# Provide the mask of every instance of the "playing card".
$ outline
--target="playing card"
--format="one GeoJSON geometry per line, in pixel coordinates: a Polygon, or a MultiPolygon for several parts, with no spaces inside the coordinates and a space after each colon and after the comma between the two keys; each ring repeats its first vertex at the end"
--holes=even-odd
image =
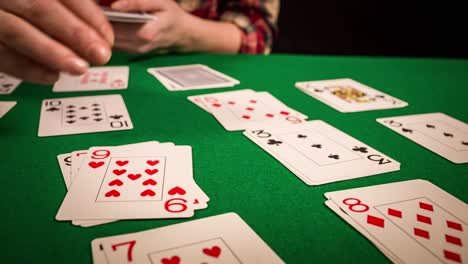
{"type": "Polygon", "coordinates": [[[211,113],[210,109],[206,105],[206,104],[210,104],[217,103],[221,100],[228,100],[230,96],[232,96],[240,93],[241,94],[245,96],[247,95],[251,95],[255,93],[256,92],[250,89],[241,89],[243,90],[239,90],[217,93],[204,94],[200,95],[188,96],[187,99],[201,108],[209,113],[211,113]]]}
{"type": "Polygon", "coordinates": [[[310,185],[316,185],[355,178],[380,174],[389,172],[399,170],[400,166],[398,162],[365,144],[357,140],[320,120],[316,120],[294,125],[295,126],[273,126],[261,128],[250,128],[243,133],[246,136],[279,161],[305,182],[310,185]]]}
{"type": "Polygon", "coordinates": [[[233,93],[223,99],[213,103],[205,103],[205,104],[213,115],[224,128],[229,131],[243,130],[258,122],[261,122],[271,120],[283,120],[290,123],[303,123],[307,116],[290,108],[269,94],[267,93],[253,93],[248,91],[235,93],[233,93]]]}
{"type": "Polygon", "coordinates": [[[129,73],[129,67],[125,66],[119,66],[117,67],[92,67],[84,74],[80,76],[73,76],[63,73],[60,76],[59,80],[54,84],[53,89],[54,92],[66,92],[89,91],[114,90],[126,89],[128,85],[129,73]]]}
{"type": "Polygon", "coordinates": [[[198,64],[193,65],[175,66],[167,67],[149,68],[147,71],[156,78],[170,91],[185,90],[201,89],[214,88],[231,87],[240,83],[239,81],[221,73],[204,65],[198,64]]]}
{"type": "Polygon", "coordinates": [[[129,151],[119,151],[111,147],[107,148],[91,148],[84,164],[66,196],[56,217],[57,220],[80,220],[113,219],[164,218],[185,217],[193,216],[193,209],[192,205],[197,198],[192,190],[193,183],[190,147],[176,146],[159,146],[140,148],[129,151]]]}
{"type": "Polygon", "coordinates": [[[341,112],[355,112],[372,110],[404,107],[409,104],[382,92],[351,79],[336,79],[334,80],[297,82],[295,86],[301,90],[326,104],[327,104],[341,112]]]}
{"type": "Polygon", "coordinates": [[[455,119],[442,113],[431,113],[429,114],[424,114],[394,117],[380,118],[376,120],[385,126],[417,143],[454,163],[468,163],[468,125],[461,121],[455,119]]]}
{"type": "Polygon", "coordinates": [[[128,130],[134,128],[121,95],[105,95],[103,96],[96,96],[78,97],[49,99],[43,100],[42,105],[38,135],[39,137],[63,135],[99,132],[124,130],[128,130]]]}
{"type": "Polygon", "coordinates": [[[284,263],[266,243],[235,213],[228,213],[197,220],[131,234],[101,238],[92,241],[93,262],[96,264],[105,263],[162,263],[166,264],[187,263],[233,263],[231,264],[284,263]]]}
{"type": "Polygon", "coordinates": [[[144,23],[158,20],[158,16],[148,14],[143,12],[122,12],[113,10],[110,8],[106,6],[101,6],[101,8],[108,19],[108,20],[112,22],[131,23],[144,23]]]}
{"type": "Polygon", "coordinates": [[[10,94],[21,84],[21,80],[13,77],[4,73],[1,73],[0,71],[0,95],[5,94],[10,94]]]}
{"type": "Polygon", "coordinates": [[[65,153],[67,154],[61,154],[57,156],[58,161],[62,175],[64,179],[65,185],[68,190],[71,184],[71,177],[72,173],[71,168],[72,162],[71,155],[73,154],[69,153],[65,153]]]}
{"type": "Polygon", "coordinates": [[[390,253],[398,257],[400,263],[463,263],[468,257],[468,251],[464,242],[468,240],[468,209],[467,205],[429,182],[422,180],[407,181],[327,193],[324,195],[334,203],[372,237],[374,243],[378,243],[390,253]]]}
{"type": "Polygon", "coordinates": [[[1,118],[13,108],[16,104],[16,102],[12,101],[0,101],[0,118],[1,118]]]}

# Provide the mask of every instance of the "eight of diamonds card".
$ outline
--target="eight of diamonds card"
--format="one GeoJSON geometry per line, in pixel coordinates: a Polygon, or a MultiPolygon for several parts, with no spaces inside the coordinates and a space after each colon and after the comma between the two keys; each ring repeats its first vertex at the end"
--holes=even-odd
{"type": "Polygon", "coordinates": [[[96,96],[78,97],[49,99],[43,100],[40,118],[39,130],[38,134],[40,137],[75,134],[110,131],[127,130],[134,128],[131,121],[124,102],[120,95],[106,95],[104,96],[96,96]]]}
{"type": "Polygon", "coordinates": [[[13,77],[4,73],[1,73],[0,71],[0,95],[5,94],[10,94],[18,87],[21,82],[21,80],[13,77]]]}
{"type": "Polygon", "coordinates": [[[352,226],[359,226],[358,231],[363,231],[365,236],[371,240],[380,249],[384,248],[384,253],[397,263],[465,263],[468,258],[467,242],[468,238],[468,206],[464,203],[431,183],[423,180],[406,181],[327,193],[324,195],[348,216],[347,222],[354,222],[352,226]]]}
{"type": "Polygon", "coordinates": [[[89,68],[87,72],[80,76],[73,76],[66,74],[61,74],[59,80],[54,84],[53,89],[54,92],[65,92],[88,91],[115,90],[126,89],[128,85],[129,73],[129,67],[123,66],[117,67],[95,67],[89,68]]]}
{"type": "Polygon", "coordinates": [[[243,133],[246,136],[279,161],[309,185],[316,185],[355,178],[385,173],[400,170],[400,165],[398,162],[365,144],[357,140],[322,121],[318,120],[295,125],[277,126],[267,126],[259,128],[250,128],[243,133]]]}
{"type": "Polygon", "coordinates": [[[424,114],[383,118],[377,119],[377,121],[385,126],[434,152],[455,163],[468,163],[468,124],[441,113],[431,113],[429,114],[424,114]]]}
{"type": "Polygon", "coordinates": [[[12,101],[0,101],[0,118],[1,118],[8,112],[16,105],[16,102],[12,101]]]}
{"type": "Polygon", "coordinates": [[[198,64],[192,65],[177,66],[165,67],[151,68],[146,71],[156,78],[169,90],[174,91],[212,88],[231,87],[240,83],[239,81],[221,73],[204,65],[198,64]]]}
{"type": "Polygon", "coordinates": [[[94,264],[129,263],[179,264],[188,263],[258,264],[263,263],[275,264],[284,263],[268,245],[235,213],[224,214],[155,229],[130,234],[94,239],[91,244],[94,264]]]}
{"type": "Polygon", "coordinates": [[[351,79],[336,79],[334,80],[299,82],[294,85],[304,92],[342,112],[355,112],[372,110],[404,107],[408,105],[407,103],[370,87],[351,79]]]}

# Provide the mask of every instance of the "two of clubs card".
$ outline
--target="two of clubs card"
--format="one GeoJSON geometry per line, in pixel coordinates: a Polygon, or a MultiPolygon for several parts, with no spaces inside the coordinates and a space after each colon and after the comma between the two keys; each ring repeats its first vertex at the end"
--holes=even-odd
{"type": "Polygon", "coordinates": [[[259,124],[244,131],[244,135],[268,153],[274,157],[305,183],[309,185],[316,185],[397,171],[400,169],[400,163],[380,152],[322,121],[316,120],[298,124],[280,125],[268,123],[259,124]]]}
{"type": "Polygon", "coordinates": [[[296,88],[341,112],[355,112],[406,107],[408,103],[351,79],[336,79],[332,80],[314,81],[298,82],[295,84],[296,88]]]}
{"type": "Polygon", "coordinates": [[[205,65],[199,64],[195,64],[191,65],[176,66],[164,67],[150,68],[146,70],[170,91],[180,91],[200,89],[232,87],[240,83],[239,81],[205,65]]]}
{"type": "Polygon", "coordinates": [[[276,253],[260,238],[241,217],[234,213],[226,213],[187,222],[140,232],[94,239],[91,244],[92,249],[93,263],[98,264],[128,263],[178,264],[190,263],[199,264],[206,263],[241,264],[258,264],[262,263],[275,264],[284,263],[276,253]]]}
{"type": "Polygon", "coordinates": [[[119,220],[138,219],[187,218],[194,215],[194,211],[207,208],[209,198],[195,182],[193,176],[191,146],[177,146],[172,143],[161,143],[154,141],[119,146],[107,147],[93,147],[89,149],[63,154],[57,156],[64,181],[68,191],[55,218],[60,221],[71,221],[74,225],[86,227],[107,223],[119,220]]]}
{"type": "Polygon", "coordinates": [[[260,122],[277,121],[278,123],[293,124],[302,123],[309,117],[289,107],[268,92],[258,92],[248,89],[234,91],[208,94],[193,96],[189,96],[188,100],[214,116],[217,121],[228,131],[235,131],[244,130],[251,126],[260,122]]]}
{"type": "Polygon", "coordinates": [[[378,122],[405,137],[425,147],[430,150],[454,163],[468,163],[468,124],[441,113],[430,113],[428,114],[422,114],[405,116],[381,118],[377,119],[378,122]]]}
{"type": "Polygon", "coordinates": [[[128,130],[133,129],[133,125],[123,99],[121,95],[104,95],[102,96],[91,96],[63,98],[46,99],[42,101],[42,107],[40,117],[38,136],[40,137],[64,135],[88,133],[98,132],[128,130]]]}
{"type": "Polygon", "coordinates": [[[0,95],[5,95],[13,93],[14,90],[20,85],[22,81],[21,80],[4,73],[0,72],[0,95]]]}
{"type": "Polygon", "coordinates": [[[413,180],[366,187],[325,193],[325,197],[328,199],[325,203],[329,208],[368,239],[394,263],[466,263],[468,259],[468,205],[428,181],[418,179],[413,180]]]}

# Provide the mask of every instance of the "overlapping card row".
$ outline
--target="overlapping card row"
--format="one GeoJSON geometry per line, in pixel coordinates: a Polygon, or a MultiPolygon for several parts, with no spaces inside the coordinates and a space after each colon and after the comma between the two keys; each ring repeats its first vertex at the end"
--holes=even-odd
{"type": "Polygon", "coordinates": [[[75,225],[86,227],[120,220],[135,219],[186,218],[194,215],[194,211],[207,208],[209,198],[194,181],[193,176],[191,146],[177,146],[172,143],[159,143],[155,141],[120,146],[106,147],[92,147],[88,150],[62,154],[57,157],[59,162],[65,183],[68,191],[55,218],[60,221],[71,221],[75,225]]]}
{"type": "Polygon", "coordinates": [[[418,179],[346,190],[324,193],[328,200],[324,203],[328,207],[375,245],[378,249],[394,263],[464,263],[468,258],[468,250],[466,250],[466,241],[468,241],[468,205],[428,181],[418,179]]]}
{"type": "Polygon", "coordinates": [[[226,130],[245,130],[244,135],[274,157],[299,178],[309,185],[318,185],[338,181],[374,175],[399,170],[400,163],[391,158],[320,120],[306,121],[307,116],[287,106],[267,92],[257,92],[250,90],[242,90],[230,92],[218,93],[187,97],[189,100],[213,115],[226,130]]]}

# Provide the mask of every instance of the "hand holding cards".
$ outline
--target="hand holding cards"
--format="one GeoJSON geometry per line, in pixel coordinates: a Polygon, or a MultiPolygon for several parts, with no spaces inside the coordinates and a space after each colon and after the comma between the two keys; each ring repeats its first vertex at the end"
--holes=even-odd
{"type": "Polygon", "coordinates": [[[235,213],[228,213],[174,225],[135,233],[95,239],[92,244],[93,263],[98,264],[129,263],[157,263],[168,264],[201,263],[255,264],[262,263],[277,264],[284,263],[266,243],[235,213]]]}

